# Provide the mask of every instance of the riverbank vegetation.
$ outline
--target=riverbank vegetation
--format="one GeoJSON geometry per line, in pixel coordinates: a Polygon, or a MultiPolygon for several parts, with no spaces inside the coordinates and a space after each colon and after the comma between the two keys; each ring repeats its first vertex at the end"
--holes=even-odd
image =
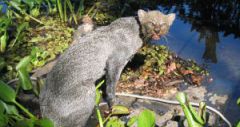
{"type": "MultiPolygon", "coordinates": [[[[27,127],[37,126],[44,127],[50,127],[54,125],[48,118],[42,118],[39,112],[35,113],[31,106],[22,104],[23,100],[21,93],[38,98],[41,86],[44,84],[41,79],[43,77],[38,77],[36,82],[32,82],[31,75],[35,70],[58,58],[61,53],[71,45],[74,31],[81,22],[81,18],[87,14],[91,17],[98,26],[105,25],[122,16],[134,15],[135,8],[129,8],[132,2],[122,2],[115,0],[101,0],[97,2],[93,1],[75,0],[3,0],[0,5],[0,127],[10,126],[27,127]]],[[[127,92],[157,97],[161,97],[178,84],[184,81],[192,85],[201,85],[202,79],[209,74],[204,67],[191,60],[184,60],[180,58],[175,54],[169,51],[166,46],[145,46],[137,53],[134,60],[125,68],[118,85],[118,92],[127,92]]],[[[154,122],[153,112],[145,109],[139,116],[132,118],[128,124],[129,126],[138,120],[139,122],[148,120],[151,127],[154,122]]],[[[108,126],[114,125],[119,119],[109,117],[108,126]]],[[[140,0],[139,5],[133,6],[137,8],[147,2],[140,0]]],[[[124,107],[116,107],[123,111],[129,112],[124,107]]]]}

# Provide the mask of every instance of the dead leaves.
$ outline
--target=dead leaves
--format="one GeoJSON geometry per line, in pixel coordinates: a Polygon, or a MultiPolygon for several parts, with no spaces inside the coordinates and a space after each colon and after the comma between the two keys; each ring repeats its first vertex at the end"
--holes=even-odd
{"type": "Polygon", "coordinates": [[[168,94],[176,92],[179,84],[184,83],[184,80],[190,84],[201,85],[201,83],[204,78],[201,68],[197,64],[192,61],[187,61],[182,59],[175,56],[166,49],[168,48],[158,47],[154,47],[151,49],[148,47],[146,47],[140,50],[140,54],[145,55],[144,64],[137,69],[133,69],[129,68],[125,69],[117,86],[117,92],[124,92],[137,94],[142,95],[146,95],[156,97],[160,97],[167,96],[168,94]]]}

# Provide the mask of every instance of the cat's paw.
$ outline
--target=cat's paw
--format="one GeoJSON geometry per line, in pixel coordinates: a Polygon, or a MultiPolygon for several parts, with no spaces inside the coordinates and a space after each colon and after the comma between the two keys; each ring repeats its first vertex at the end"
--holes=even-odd
{"type": "Polygon", "coordinates": [[[121,104],[120,100],[116,98],[111,98],[113,99],[107,99],[108,106],[111,107],[114,105],[118,105],[121,104]]]}

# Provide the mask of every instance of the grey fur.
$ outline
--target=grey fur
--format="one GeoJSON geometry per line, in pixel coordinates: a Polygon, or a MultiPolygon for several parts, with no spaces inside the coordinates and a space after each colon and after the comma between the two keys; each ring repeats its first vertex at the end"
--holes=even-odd
{"type": "MultiPolygon", "coordinates": [[[[89,33],[92,28],[91,21],[87,16],[84,21],[85,25],[79,27],[75,35],[74,43],[59,59],[59,60],[47,77],[46,85],[42,90],[40,96],[40,106],[42,115],[51,119],[55,122],[56,126],[73,127],[82,127],[86,125],[86,122],[90,116],[94,108],[95,102],[95,82],[104,75],[106,75],[106,83],[107,87],[106,91],[108,104],[112,105],[115,101],[115,86],[123,69],[127,63],[143,44],[142,40],[140,37],[140,26],[134,17],[122,18],[115,21],[108,26],[101,27],[89,33]],[[77,34],[81,31],[87,32],[85,36],[80,36],[84,34],[77,34]]],[[[165,15],[158,11],[152,11],[146,12],[142,10],[138,10],[138,17],[141,24],[141,30],[144,34],[144,36],[157,39],[162,35],[167,34],[168,30],[172,23],[175,17],[175,14],[165,15]]]]}
{"type": "Polygon", "coordinates": [[[139,35],[140,33],[140,28],[137,20],[133,17],[126,18],[121,18],[113,22],[108,26],[103,26],[84,36],[78,39],[76,44],[69,48],[60,58],[56,65],[47,77],[46,86],[42,90],[40,96],[41,111],[43,116],[51,119],[55,122],[56,126],[73,127],[81,127],[86,125],[86,122],[90,116],[94,108],[95,102],[95,81],[97,80],[106,74],[107,94],[108,100],[111,104],[114,102],[115,94],[115,85],[118,80],[123,69],[126,64],[142,45],[143,43],[139,35]]]}

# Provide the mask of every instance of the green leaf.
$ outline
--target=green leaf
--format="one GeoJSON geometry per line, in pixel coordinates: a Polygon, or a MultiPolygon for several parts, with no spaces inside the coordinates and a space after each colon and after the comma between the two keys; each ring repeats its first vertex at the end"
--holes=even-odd
{"type": "Polygon", "coordinates": [[[106,127],[124,127],[124,124],[119,118],[115,117],[111,117],[113,118],[109,118],[111,119],[107,122],[106,127]]]}
{"type": "Polygon", "coordinates": [[[115,105],[113,106],[112,107],[112,115],[123,115],[131,113],[130,112],[128,108],[124,106],[120,105],[115,105]]]}
{"type": "Polygon", "coordinates": [[[127,126],[130,127],[136,122],[137,122],[138,118],[137,116],[133,116],[133,118],[132,116],[128,122],[127,121],[127,126]]]}
{"type": "Polygon", "coordinates": [[[39,8],[35,7],[37,8],[33,8],[30,12],[30,14],[34,17],[36,17],[40,15],[40,11],[39,8]]]}
{"type": "Polygon", "coordinates": [[[20,121],[19,121],[13,126],[18,127],[34,127],[34,120],[30,119],[25,119],[20,121]]]}
{"type": "Polygon", "coordinates": [[[1,71],[6,65],[6,64],[3,58],[0,57],[0,73],[1,71]]]}
{"type": "Polygon", "coordinates": [[[95,104],[98,105],[100,103],[102,95],[102,93],[99,89],[102,85],[104,82],[104,80],[99,83],[98,84],[96,87],[96,93],[95,104]]]}
{"type": "Polygon", "coordinates": [[[30,9],[34,7],[34,3],[36,3],[34,1],[36,0],[24,0],[23,2],[27,4],[30,8],[30,9]]]}
{"type": "Polygon", "coordinates": [[[138,118],[138,127],[154,127],[155,125],[155,116],[154,112],[153,112],[149,110],[145,109],[146,110],[143,110],[140,114],[138,118]]]}
{"type": "Polygon", "coordinates": [[[239,121],[236,127],[240,127],[240,121],[239,121]]]}
{"type": "Polygon", "coordinates": [[[0,83],[0,99],[6,102],[15,102],[16,94],[14,90],[9,86],[3,82],[1,80],[0,83]]]}
{"type": "Polygon", "coordinates": [[[16,107],[13,105],[7,104],[4,102],[0,100],[0,107],[3,107],[4,108],[4,112],[5,110],[7,114],[13,115],[20,116],[18,111],[16,107]]]}
{"type": "Polygon", "coordinates": [[[188,102],[186,94],[182,92],[178,92],[180,93],[177,93],[176,98],[179,102],[182,108],[186,118],[187,118],[188,126],[191,127],[203,127],[202,125],[195,121],[195,119],[193,113],[194,109],[193,111],[192,107],[187,106],[190,105],[188,102]]]}
{"type": "Polygon", "coordinates": [[[0,8],[0,15],[2,13],[3,5],[1,3],[0,8]]]}
{"type": "Polygon", "coordinates": [[[0,112],[0,127],[6,127],[8,123],[8,118],[5,114],[1,114],[0,112]]]}
{"type": "Polygon", "coordinates": [[[181,92],[179,92],[178,94],[177,92],[176,98],[179,102],[181,104],[185,104],[187,102],[187,98],[185,93],[181,92]]]}
{"type": "Polygon", "coordinates": [[[74,7],[72,5],[70,0],[66,0],[68,7],[73,17],[75,24],[78,24],[76,16],[74,12],[74,7]]]}
{"type": "Polygon", "coordinates": [[[16,69],[17,70],[21,69],[22,68],[26,68],[31,61],[32,57],[31,56],[27,56],[25,57],[17,64],[16,69]]]}
{"type": "Polygon", "coordinates": [[[2,101],[0,99],[0,110],[0,114],[3,114],[5,110],[5,108],[3,104],[2,102],[1,104],[2,101]]]}
{"type": "Polygon", "coordinates": [[[45,118],[35,121],[35,126],[38,125],[36,126],[43,127],[54,127],[54,123],[49,119],[48,118],[45,118]]]}
{"type": "Polygon", "coordinates": [[[13,0],[9,2],[11,6],[12,6],[18,10],[20,11],[24,11],[18,6],[20,6],[20,2],[14,1],[13,0]]]}
{"type": "Polygon", "coordinates": [[[33,88],[31,80],[28,71],[27,73],[27,68],[20,68],[20,70],[18,70],[19,78],[21,86],[23,89],[24,90],[31,90],[33,88]]]}
{"type": "Polygon", "coordinates": [[[1,36],[0,41],[0,47],[1,45],[0,50],[2,53],[5,52],[7,44],[7,33],[5,30],[4,35],[1,36]]]}
{"type": "Polygon", "coordinates": [[[24,90],[31,90],[32,88],[32,84],[28,71],[27,73],[27,68],[32,59],[32,56],[27,56],[25,57],[17,64],[16,69],[19,75],[20,82],[21,86],[24,90]]]}
{"type": "Polygon", "coordinates": [[[240,105],[240,98],[238,98],[237,103],[239,107],[240,105]]]}
{"type": "Polygon", "coordinates": [[[28,28],[29,26],[30,25],[26,22],[25,22],[21,24],[17,27],[17,35],[16,33],[15,38],[11,46],[12,48],[14,46],[17,41],[18,41],[19,37],[24,29],[28,28]]]}
{"type": "Polygon", "coordinates": [[[190,105],[192,104],[187,104],[189,110],[192,116],[196,122],[202,125],[206,124],[205,123],[203,119],[202,120],[201,116],[199,116],[195,109],[190,105]]]}
{"type": "Polygon", "coordinates": [[[204,102],[200,102],[199,105],[199,109],[198,113],[200,117],[201,117],[204,122],[204,123],[208,121],[207,119],[206,108],[206,103],[204,102]]]}
{"type": "Polygon", "coordinates": [[[102,95],[102,91],[101,93],[97,88],[96,92],[95,103],[97,105],[100,103],[102,95]]]}

